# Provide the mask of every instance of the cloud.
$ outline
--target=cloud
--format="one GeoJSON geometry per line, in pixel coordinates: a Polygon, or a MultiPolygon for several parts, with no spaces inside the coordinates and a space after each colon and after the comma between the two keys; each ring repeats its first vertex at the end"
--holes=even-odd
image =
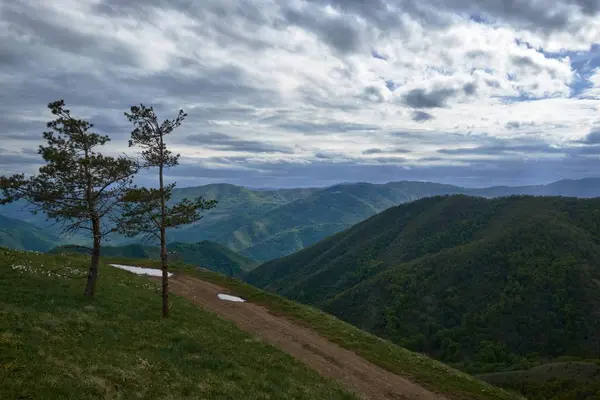
{"type": "Polygon", "coordinates": [[[435,118],[433,115],[423,111],[420,111],[416,110],[418,111],[414,111],[412,115],[412,119],[417,122],[424,122],[435,118]]]}
{"type": "Polygon", "coordinates": [[[406,154],[411,153],[411,151],[406,149],[400,148],[383,149],[381,148],[371,148],[363,151],[362,152],[363,155],[384,154],[382,153],[393,154],[406,154]]]}
{"type": "Polygon", "coordinates": [[[193,134],[185,137],[185,141],[190,144],[198,145],[206,148],[239,152],[256,153],[276,153],[291,154],[295,151],[293,148],[286,146],[278,146],[274,144],[258,141],[241,139],[233,137],[229,135],[217,132],[209,132],[205,134],[193,134]]]}
{"type": "Polygon", "coordinates": [[[284,19],[289,23],[308,30],[316,34],[322,41],[326,43],[334,49],[344,54],[358,51],[362,49],[364,45],[361,34],[356,21],[335,16],[328,16],[315,9],[311,9],[312,12],[306,13],[299,12],[295,10],[289,9],[284,12],[284,19]]]}
{"type": "Polygon", "coordinates": [[[600,145],[600,129],[596,129],[594,130],[593,130],[589,133],[581,140],[579,142],[584,144],[593,145],[600,145]]]}
{"type": "Polygon", "coordinates": [[[160,118],[171,118],[182,108],[189,114],[183,125],[168,138],[168,146],[182,155],[181,165],[169,171],[171,179],[181,179],[181,184],[192,185],[222,180],[250,185],[319,185],[337,181],[419,179],[476,184],[493,180],[520,183],[531,180],[596,175],[600,169],[595,126],[600,108],[600,21],[597,2],[586,0],[543,2],[535,0],[379,0],[368,2],[356,0],[205,0],[200,2],[152,0],[40,1],[0,3],[0,130],[2,169],[15,172],[36,170],[32,158],[51,115],[45,105],[62,98],[77,117],[93,121],[96,130],[112,137],[105,150],[109,154],[134,151],[126,146],[131,127],[122,114],[133,104],[153,105],[160,118]]]}

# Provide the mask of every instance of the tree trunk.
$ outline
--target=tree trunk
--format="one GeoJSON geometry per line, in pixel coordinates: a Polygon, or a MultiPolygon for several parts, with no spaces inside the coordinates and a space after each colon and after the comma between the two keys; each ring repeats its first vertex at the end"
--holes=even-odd
{"type": "Polygon", "coordinates": [[[159,167],[159,185],[160,189],[161,211],[160,241],[161,249],[162,284],[162,318],[168,318],[169,314],[168,271],[168,264],[166,244],[166,199],[164,187],[163,173],[164,167],[164,152],[163,137],[161,133],[160,140],[160,157],[161,163],[159,167]]]}
{"type": "Polygon", "coordinates": [[[169,314],[169,302],[168,295],[169,297],[168,284],[168,264],[166,244],[166,237],[165,230],[164,227],[161,231],[161,256],[162,278],[162,318],[168,318],[169,314]]]}
{"type": "Polygon", "coordinates": [[[99,218],[92,218],[93,245],[91,256],[91,260],[89,269],[88,274],[87,282],[84,293],[84,296],[90,297],[94,297],[96,290],[96,286],[98,275],[98,271],[100,255],[101,239],[101,231],[100,222],[99,218]]]}

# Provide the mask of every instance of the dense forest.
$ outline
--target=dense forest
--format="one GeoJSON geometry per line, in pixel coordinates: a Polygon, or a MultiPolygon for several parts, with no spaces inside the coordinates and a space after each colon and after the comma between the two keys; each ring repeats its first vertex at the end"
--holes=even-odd
{"type": "Polygon", "coordinates": [[[471,373],[485,373],[527,369],[566,356],[581,358],[600,358],[600,199],[516,196],[493,199],[459,196],[429,198],[394,207],[296,254],[266,263],[250,273],[247,279],[251,283],[302,302],[315,305],[355,325],[414,350],[426,353],[471,373]]]}

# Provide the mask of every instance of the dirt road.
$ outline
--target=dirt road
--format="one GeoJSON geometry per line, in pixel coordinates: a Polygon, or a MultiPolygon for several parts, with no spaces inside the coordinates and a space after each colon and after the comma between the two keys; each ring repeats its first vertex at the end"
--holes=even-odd
{"type": "Polygon", "coordinates": [[[273,315],[264,307],[250,303],[238,303],[221,300],[216,296],[220,293],[235,294],[228,290],[207,282],[188,276],[176,275],[169,279],[171,292],[187,298],[203,308],[214,312],[223,318],[234,322],[240,329],[253,333],[266,342],[281,349],[325,376],[339,381],[343,386],[367,399],[379,400],[400,399],[445,399],[445,397],[431,392],[415,383],[374,365],[353,353],[329,341],[313,331],[298,325],[284,318],[273,315]]]}

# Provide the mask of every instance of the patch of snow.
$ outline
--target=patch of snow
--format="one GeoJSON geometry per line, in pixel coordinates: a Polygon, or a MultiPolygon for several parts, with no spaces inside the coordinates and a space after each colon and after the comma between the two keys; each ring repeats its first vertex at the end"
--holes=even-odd
{"type": "Polygon", "coordinates": [[[218,294],[219,299],[228,301],[237,302],[245,302],[245,300],[239,297],[225,294],[218,294]]]}
{"type": "MultiPolygon", "coordinates": [[[[162,276],[162,270],[158,269],[149,268],[145,268],[132,266],[116,264],[108,264],[110,265],[117,268],[129,271],[130,272],[140,275],[158,276],[158,277],[162,276]]],[[[169,277],[173,275],[173,274],[169,272],[168,275],[169,277]]]]}

